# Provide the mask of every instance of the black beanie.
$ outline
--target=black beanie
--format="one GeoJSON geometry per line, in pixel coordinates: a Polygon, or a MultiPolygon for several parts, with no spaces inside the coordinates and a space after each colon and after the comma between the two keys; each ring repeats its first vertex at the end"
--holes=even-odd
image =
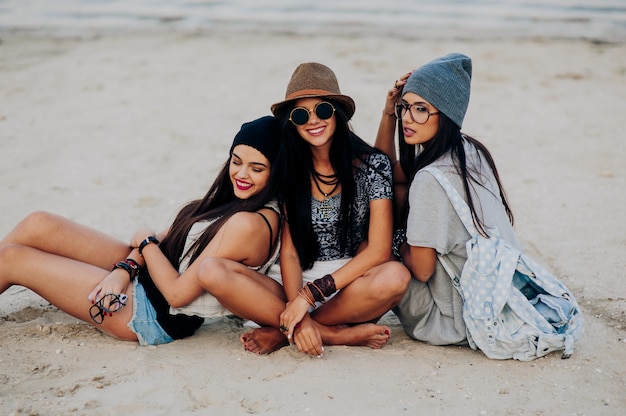
{"type": "Polygon", "coordinates": [[[230,155],[236,145],[242,144],[250,146],[258,150],[273,164],[277,155],[281,136],[278,120],[272,116],[265,116],[243,124],[234,139],[230,149],[230,155]]]}

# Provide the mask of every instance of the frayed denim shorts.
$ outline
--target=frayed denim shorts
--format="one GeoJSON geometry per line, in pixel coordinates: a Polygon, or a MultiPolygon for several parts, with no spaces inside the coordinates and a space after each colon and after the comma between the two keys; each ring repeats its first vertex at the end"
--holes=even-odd
{"type": "Polygon", "coordinates": [[[133,283],[133,316],[128,326],[137,336],[140,345],[143,346],[165,344],[175,340],[166,333],[157,321],[156,315],[156,311],[146,295],[145,289],[142,284],[135,279],[133,283]]]}

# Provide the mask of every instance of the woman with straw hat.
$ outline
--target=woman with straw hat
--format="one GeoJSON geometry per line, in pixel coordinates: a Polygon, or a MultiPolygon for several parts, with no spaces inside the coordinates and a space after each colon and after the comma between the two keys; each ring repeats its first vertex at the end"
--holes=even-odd
{"type": "MultiPolygon", "coordinates": [[[[391,168],[388,158],[358,137],[350,128],[349,121],[355,111],[355,103],[350,97],[341,93],[335,74],[330,68],[318,63],[303,63],[297,67],[289,82],[284,100],[273,105],[271,109],[283,128],[283,140],[276,165],[285,212],[285,221],[281,243],[280,274],[289,303],[280,316],[279,328],[283,336],[295,343],[301,351],[320,356],[323,351],[323,344],[363,345],[379,349],[389,340],[389,327],[373,323],[401,300],[410,279],[408,270],[398,262],[388,262],[391,256],[392,218],[392,191],[391,168]]],[[[256,330],[243,336],[246,349],[254,349],[264,342],[256,330]]]]}

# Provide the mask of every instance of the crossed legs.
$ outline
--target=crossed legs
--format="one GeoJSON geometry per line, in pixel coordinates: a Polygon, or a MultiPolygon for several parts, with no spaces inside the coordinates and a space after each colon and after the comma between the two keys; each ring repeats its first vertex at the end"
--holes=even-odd
{"type": "MultiPolygon", "coordinates": [[[[342,290],[327,303],[312,313],[313,323],[320,332],[324,345],[354,345],[381,348],[389,340],[390,330],[387,326],[373,323],[400,301],[408,287],[410,279],[410,273],[401,263],[393,261],[377,266],[342,290]]],[[[287,340],[279,328],[279,317],[285,307],[286,300],[282,287],[272,279],[236,262],[214,258],[203,262],[198,271],[198,278],[203,288],[212,294],[228,309],[238,316],[255,321],[263,327],[243,334],[241,340],[247,350],[261,354],[271,352],[287,344],[287,340]]]]}
{"type": "MultiPolygon", "coordinates": [[[[76,223],[56,215],[43,212],[36,212],[24,218],[0,243],[0,294],[13,285],[19,285],[29,288],[63,311],[89,323],[93,323],[89,314],[91,303],[87,298],[92,289],[109,273],[113,263],[126,257],[130,251],[128,245],[103,233],[76,223]]],[[[98,328],[112,335],[125,339],[136,339],[136,335],[125,326],[132,316],[132,296],[129,296],[127,306],[104,320],[98,328]]]]}

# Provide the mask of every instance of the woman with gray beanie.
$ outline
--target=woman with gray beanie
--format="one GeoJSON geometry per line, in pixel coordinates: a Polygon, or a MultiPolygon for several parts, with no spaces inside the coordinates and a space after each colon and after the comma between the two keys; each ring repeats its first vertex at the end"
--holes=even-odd
{"type": "Polygon", "coordinates": [[[413,277],[409,289],[402,300],[394,310],[408,335],[418,340],[436,345],[467,344],[466,329],[462,314],[463,302],[437,255],[441,255],[458,276],[467,260],[466,244],[470,236],[449,200],[446,192],[432,174],[422,168],[435,167],[439,169],[463,197],[470,208],[473,223],[482,235],[486,229],[497,227],[502,237],[515,247],[520,248],[512,228],[513,218],[493,159],[486,147],[477,140],[460,131],[469,104],[472,69],[471,59],[463,54],[453,53],[434,60],[399,78],[388,93],[375,145],[387,154],[392,162],[396,210],[393,252],[409,269],[413,277]],[[398,127],[398,152],[394,141],[396,122],[398,127]]]}

